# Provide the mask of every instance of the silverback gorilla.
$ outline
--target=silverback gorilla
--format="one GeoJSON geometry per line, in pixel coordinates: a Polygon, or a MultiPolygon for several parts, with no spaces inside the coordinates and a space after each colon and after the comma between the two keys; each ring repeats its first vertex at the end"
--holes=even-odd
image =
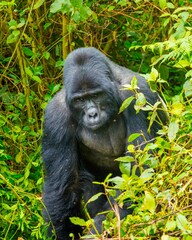
{"type": "MultiPolygon", "coordinates": [[[[122,91],[122,86],[130,83],[134,76],[138,79],[138,91],[143,93],[150,104],[155,104],[159,99],[157,94],[151,91],[145,79],[140,76],[136,73],[128,69],[118,65],[109,60],[104,54],[94,48],[80,48],[70,53],[66,60],[64,68],[64,87],[52,100],[48,105],[45,112],[44,132],[42,142],[42,151],[45,170],[45,181],[43,189],[43,200],[45,205],[44,214],[45,221],[50,222],[49,236],[54,228],[58,240],[64,240],[71,239],[68,234],[72,232],[75,236],[75,239],[79,239],[80,228],[71,223],[69,218],[73,216],[80,216],[82,207],[82,196],[85,203],[92,196],[103,190],[101,185],[92,184],[93,181],[103,181],[110,172],[115,176],[120,175],[118,163],[115,159],[126,154],[126,148],[127,138],[133,133],[143,132],[145,139],[142,137],[137,138],[137,144],[144,146],[143,142],[154,138],[160,126],[158,123],[153,123],[149,133],[148,129],[149,123],[147,119],[148,113],[143,111],[136,114],[133,102],[123,113],[119,114],[119,109],[123,101],[134,94],[132,91],[122,91]]],[[[104,220],[104,215],[97,215],[98,212],[102,212],[110,209],[107,199],[103,193],[96,201],[89,203],[87,207],[90,215],[94,220],[95,225],[99,232],[101,232],[102,220],[104,220]]],[[[130,210],[124,209],[120,209],[121,218],[130,213],[130,210]]],[[[160,111],[159,116],[164,121],[164,116],[160,111]]]]}

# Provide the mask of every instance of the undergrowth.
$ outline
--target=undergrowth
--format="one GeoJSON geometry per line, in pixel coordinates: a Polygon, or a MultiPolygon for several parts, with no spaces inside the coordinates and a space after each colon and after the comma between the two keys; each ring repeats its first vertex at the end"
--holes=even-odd
{"type": "MultiPolygon", "coordinates": [[[[0,239],[4,240],[29,239],[46,239],[46,226],[41,215],[42,203],[41,197],[43,178],[44,178],[41,157],[40,140],[42,134],[43,112],[47,103],[61,87],[62,70],[67,54],[75,48],[83,46],[94,46],[101,50],[113,60],[122,65],[144,74],[152,89],[157,90],[165,101],[169,120],[153,143],[148,143],[143,152],[133,147],[131,142],[137,135],[130,137],[128,150],[134,154],[132,158],[119,159],[122,176],[113,179],[109,178],[103,183],[107,196],[113,195],[119,188],[122,192],[116,201],[122,206],[124,201],[130,198],[134,205],[134,213],[120,221],[117,207],[109,213],[104,225],[105,233],[94,238],[107,239],[113,235],[112,239],[153,239],[172,240],[183,239],[188,240],[192,238],[192,169],[192,108],[191,104],[192,94],[192,42],[191,1],[186,0],[153,0],[145,1],[135,0],[87,1],[57,0],[53,1],[39,0],[26,0],[21,2],[16,0],[7,1],[0,1],[0,141],[0,239]],[[134,172],[130,173],[130,165],[132,161],[143,170],[140,177],[136,176],[134,172]],[[146,170],[141,168],[144,163],[150,167],[146,170]]],[[[87,220],[76,219],[76,224],[82,225],[85,229],[85,235],[92,223],[91,218],[87,220]]]]}

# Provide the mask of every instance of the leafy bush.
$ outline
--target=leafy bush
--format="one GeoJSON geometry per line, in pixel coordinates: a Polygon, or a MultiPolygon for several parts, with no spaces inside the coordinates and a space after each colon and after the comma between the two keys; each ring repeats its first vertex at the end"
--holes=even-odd
{"type": "MultiPolygon", "coordinates": [[[[154,143],[149,143],[142,152],[131,147],[131,140],[138,135],[130,137],[129,151],[133,151],[134,158],[119,159],[122,172],[122,177],[107,180],[103,183],[107,194],[113,195],[115,190],[120,188],[122,193],[117,200],[122,205],[124,199],[130,198],[135,204],[134,214],[129,216],[120,222],[117,210],[110,214],[104,224],[107,232],[113,233],[114,239],[156,238],[169,239],[190,239],[191,234],[191,158],[191,108],[192,81],[191,62],[192,43],[191,26],[191,10],[190,1],[181,0],[177,1],[158,0],[143,1],[139,0],[83,1],[62,0],[48,1],[42,0],[32,1],[26,0],[21,2],[13,0],[0,2],[0,41],[1,45],[0,58],[0,99],[0,194],[1,198],[0,221],[0,239],[47,239],[45,234],[46,228],[41,215],[42,202],[41,198],[43,175],[40,151],[40,141],[42,132],[43,112],[47,103],[56,92],[60,89],[64,60],[70,50],[83,46],[94,46],[102,50],[114,60],[134,70],[145,74],[153,89],[157,89],[165,99],[170,120],[154,143]],[[134,160],[139,167],[144,163],[150,164],[149,170],[142,170],[141,177],[129,172],[129,163],[134,160]],[[148,150],[154,151],[153,155],[148,154],[148,150]],[[154,65],[150,73],[150,64],[154,65]]],[[[90,224],[91,220],[80,222],[86,226],[90,224]]]]}

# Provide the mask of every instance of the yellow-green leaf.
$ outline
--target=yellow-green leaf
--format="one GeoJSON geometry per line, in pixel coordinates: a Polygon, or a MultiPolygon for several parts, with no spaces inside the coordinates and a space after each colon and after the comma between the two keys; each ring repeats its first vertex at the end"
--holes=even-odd
{"type": "Polygon", "coordinates": [[[22,155],[23,157],[22,148],[20,151],[16,156],[15,160],[17,163],[21,163],[22,161],[22,155]]]}
{"type": "Polygon", "coordinates": [[[150,81],[154,81],[155,82],[158,77],[159,73],[158,72],[153,66],[150,74],[150,81]]]}
{"type": "Polygon", "coordinates": [[[154,213],[156,208],[156,204],[154,196],[152,195],[153,194],[147,191],[145,191],[145,196],[143,206],[144,209],[150,211],[152,213],[154,213]]]}
{"type": "Polygon", "coordinates": [[[159,4],[161,9],[165,9],[167,6],[167,1],[165,0],[159,0],[159,4]]]}
{"type": "Polygon", "coordinates": [[[177,214],[176,220],[177,226],[178,228],[184,231],[190,230],[189,229],[189,224],[185,216],[181,214],[177,214]]]}
{"type": "Polygon", "coordinates": [[[126,108],[130,105],[134,98],[133,96],[130,97],[124,100],[121,107],[120,108],[119,113],[123,112],[126,108]]]}
{"type": "Polygon", "coordinates": [[[170,141],[173,141],[176,137],[176,135],[179,129],[179,125],[175,122],[171,122],[169,125],[168,132],[168,137],[170,141]]]}
{"type": "Polygon", "coordinates": [[[35,4],[33,8],[33,9],[37,9],[43,4],[45,0],[38,0],[35,4]]]}
{"type": "Polygon", "coordinates": [[[130,135],[128,139],[128,142],[131,142],[138,138],[140,135],[141,137],[141,133],[134,133],[130,135]]]}
{"type": "Polygon", "coordinates": [[[86,226],[87,225],[85,220],[78,217],[70,217],[70,220],[73,224],[81,226],[86,226]]]}
{"type": "Polygon", "coordinates": [[[172,105],[171,112],[171,113],[175,115],[179,115],[183,112],[184,108],[184,107],[182,103],[175,103],[172,105]]]}
{"type": "Polygon", "coordinates": [[[186,60],[179,60],[174,66],[174,67],[179,68],[184,68],[190,66],[190,62],[186,60]]]}
{"type": "Polygon", "coordinates": [[[174,221],[167,221],[165,228],[166,228],[166,231],[174,231],[176,227],[176,222],[174,221]]]}

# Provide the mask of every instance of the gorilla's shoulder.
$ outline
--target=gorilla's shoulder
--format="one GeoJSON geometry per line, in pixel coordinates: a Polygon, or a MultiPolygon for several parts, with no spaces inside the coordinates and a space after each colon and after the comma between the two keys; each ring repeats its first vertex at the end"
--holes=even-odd
{"type": "Polygon", "coordinates": [[[48,131],[56,134],[63,129],[63,125],[68,123],[68,122],[70,118],[70,112],[66,104],[65,97],[65,90],[63,89],[59,91],[48,104],[45,110],[45,127],[48,131]]]}

